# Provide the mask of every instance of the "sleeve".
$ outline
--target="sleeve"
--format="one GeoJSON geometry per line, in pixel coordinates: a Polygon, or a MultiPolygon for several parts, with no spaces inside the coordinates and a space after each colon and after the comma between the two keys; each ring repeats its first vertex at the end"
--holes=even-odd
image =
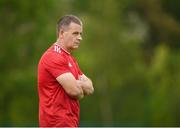
{"type": "Polygon", "coordinates": [[[45,61],[44,62],[44,63],[46,70],[56,78],[60,75],[67,72],[70,72],[70,69],[68,65],[68,62],[65,58],[58,54],[53,55],[55,54],[52,55],[47,57],[45,61]]]}

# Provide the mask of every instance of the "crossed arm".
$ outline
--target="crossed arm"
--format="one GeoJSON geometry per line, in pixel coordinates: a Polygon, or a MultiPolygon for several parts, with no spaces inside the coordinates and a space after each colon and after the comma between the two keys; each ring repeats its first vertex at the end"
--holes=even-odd
{"type": "Polygon", "coordinates": [[[71,73],[65,73],[61,75],[56,78],[56,79],[62,86],[68,95],[71,97],[79,100],[83,98],[85,94],[86,95],[91,95],[94,91],[93,85],[91,80],[87,77],[84,74],[79,77],[79,81],[78,79],[77,81],[71,73]]]}
{"type": "Polygon", "coordinates": [[[82,87],[84,95],[91,95],[94,91],[93,85],[91,80],[83,74],[83,76],[82,74],[79,78],[79,80],[77,80],[77,83],[82,87]]]}

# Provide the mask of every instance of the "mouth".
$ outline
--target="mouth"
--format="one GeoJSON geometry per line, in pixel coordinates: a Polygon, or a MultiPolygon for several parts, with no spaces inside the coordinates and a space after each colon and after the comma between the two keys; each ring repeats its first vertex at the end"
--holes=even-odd
{"type": "Polygon", "coordinates": [[[76,45],[80,45],[80,42],[75,42],[76,45]]]}

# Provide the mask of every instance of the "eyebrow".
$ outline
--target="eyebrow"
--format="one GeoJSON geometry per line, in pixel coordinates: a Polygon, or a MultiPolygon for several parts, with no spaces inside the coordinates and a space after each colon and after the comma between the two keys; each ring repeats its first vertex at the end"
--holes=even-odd
{"type": "Polygon", "coordinates": [[[75,31],[75,32],[72,33],[74,34],[78,34],[82,35],[82,32],[75,31]]]}

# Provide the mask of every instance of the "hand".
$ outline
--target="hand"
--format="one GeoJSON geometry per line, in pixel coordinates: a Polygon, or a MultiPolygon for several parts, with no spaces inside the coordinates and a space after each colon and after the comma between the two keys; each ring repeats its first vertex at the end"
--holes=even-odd
{"type": "Polygon", "coordinates": [[[77,80],[78,86],[79,84],[82,88],[84,95],[89,95],[93,93],[94,91],[94,87],[93,89],[92,83],[90,79],[81,77],[80,80],[77,80]]]}

